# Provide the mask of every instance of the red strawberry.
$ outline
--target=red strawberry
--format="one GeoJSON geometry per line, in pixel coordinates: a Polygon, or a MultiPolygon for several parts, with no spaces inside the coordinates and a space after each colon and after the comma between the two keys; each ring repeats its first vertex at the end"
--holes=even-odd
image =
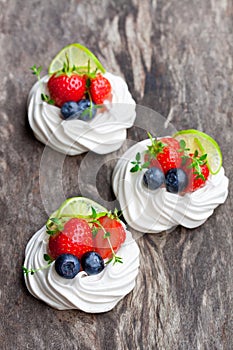
{"type": "Polygon", "coordinates": [[[176,139],[170,138],[162,138],[158,140],[153,138],[149,135],[151,140],[152,144],[151,146],[148,146],[148,150],[147,153],[151,163],[151,166],[157,166],[155,160],[156,158],[159,163],[164,173],[173,168],[178,168],[181,166],[182,160],[181,156],[183,155],[183,151],[179,152],[181,148],[179,143],[176,139]]]}
{"type": "Polygon", "coordinates": [[[54,102],[56,106],[60,107],[66,102],[71,101],[75,101],[77,102],[82,99],[85,93],[86,87],[86,81],[85,77],[77,74],[73,72],[74,73],[67,74],[63,73],[56,75],[56,73],[51,76],[47,84],[50,96],[50,97],[54,102]]]}
{"type": "Polygon", "coordinates": [[[122,225],[118,220],[109,218],[108,216],[103,216],[105,217],[100,217],[98,221],[103,226],[104,230],[100,227],[96,225],[95,227],[99,230],[98,231],[94,239],[94,241],[95,251],[99,253],[102,257],[103,259],[107,258],[111,258],[113,253],[111,249],[107,238],[103,238],[108,235],[113,249],[116,253],[120,247],[125,240],[126,238],[126,234],[125,230],[122,225]]]}
{"type": "Polygon", "coordinates": [[[92,101],[96,104],[103,104],[104,100],[106,99],[110,96],[111,92],[111,85],[109,81],[102,75],[99,72],[94,79],[90,79],[90,92],[92,101]]]}
{"type": "Polygon", "coordinates": [[[187,173],[188,177],[188,185],[186,189],[185,188],[185,192],[192,192],[204,186],[209,175],[209,170],[205,162],[207,154],[199,157],[197,151],[194,155],[190,154],[185,163],[183,167],[183,170],[187,173]]]}
{"type": "Polygon", "coordinates": [[[76,218],[72,218],[64,225],[64,229],[60,232],[55,233],[54,235],[50,236],[49,243],[49,254],[51,258],[56,259],[60,255],[65,253],[69,253],[74,255],[79,258],[85,253],[93,250],[93,239],[92,232],[86,220],[76,218]]]}

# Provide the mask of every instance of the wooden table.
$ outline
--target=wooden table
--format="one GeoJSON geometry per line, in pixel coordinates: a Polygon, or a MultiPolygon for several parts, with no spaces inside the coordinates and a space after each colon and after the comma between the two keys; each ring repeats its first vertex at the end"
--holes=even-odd
{"type": "MultiPolygon", "coordinates": [[[[135,289],[110,312],[96,315],[75,311],[57,311],[34,298],[28,293],[24,284],[21,268],[27,241],[46,221],[47,216],[40,193],[39,179],[40,161],[45,147],[34,138],[27,121],[26,102],[28,93],[35,80],[28,68],[34,64],[43,65],[45,73],[51,59],[62,47],[72,42],[80,42],[92,49],[108,70],[125,78],[134,97],[138,104],[152,108],[167,118],[177,129],[194,128],[205,131],[218,141],[222,149],[226,174],[232,181],[232,130],[233,115],[232,110],[233,5],[231,0],[221,1],[212,0],[182,1],[129,0],[123,1],[101,0],[86,1],[34,0],[0,0],[1,10],[0,94],[1,150],[0,168],[1,190],[1,317],[0,336],[1,350],[25,349],[140,349],[181,350],[206,349],[229,350],[233,348],[233,313],[232,294],[233,290],[232,209],[232,195],[231,188],[228,198],[200,228],[189,230],[178,226],[173,232],[142,236],[138,241],[141,252],[141,265],[135,289]]],[[[67,197],[80,194],[76,174],[84,156],[67,157],[64,164],[63,179],[64,190],[67,197]]],[[[110,185],[111,163],[102,168],[102,182],[110,185]]],[[[110,188],[106,184],[103,195],[109,199],[114,199],[110,188]]],[[[133,128],[128,135],[136,137],[133,128]]]]}

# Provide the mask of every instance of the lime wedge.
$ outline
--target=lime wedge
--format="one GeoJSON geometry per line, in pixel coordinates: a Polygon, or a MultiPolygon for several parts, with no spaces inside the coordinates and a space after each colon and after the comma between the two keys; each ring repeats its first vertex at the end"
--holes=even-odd
{"type": "Polygon", "coordinates": [[[190,149],[189,153],[194,153],[195,150],[198,150],[199,155],[207,153],[207,165],[209,169],[212,174],[216,174],[219,172],[222,165],[222,155],[221,150],[217,142],[211,137],[205,133],[193,129],[185,130],[179,131],[172,136],[179,141],[182,139],[186,142],[186,147],[190,149]]]}
{"type": "Polygon", "coordinates": [[[92,216],[92,212],[93,208],[97,213],[106,213],[107,209],[95,202],[90,199],[83,197],[72,197],[63,202],[61,206],[52,214],[51,214],[49,220],[48,218],[47,224],[51,223],[50,219],[53,218],[66,218],[68,219],[72,217],[85,218],[91,217],[92,216]]]}
{"type": "Polygon", "coordinates": [[[88,71],[88,63],[91,72],[95,71],[96,69],[105,74],[105,69],[95,55],[88,49],[84,46],[78,43],[74,43],[66,46],[55,56],[49,66],[48,73],[51,75],[58,71],[62,70],[65,62],[67,62],[67,56],[68,58],[70,67],[74,66],[78,67],[84,73],[88,71]]]}

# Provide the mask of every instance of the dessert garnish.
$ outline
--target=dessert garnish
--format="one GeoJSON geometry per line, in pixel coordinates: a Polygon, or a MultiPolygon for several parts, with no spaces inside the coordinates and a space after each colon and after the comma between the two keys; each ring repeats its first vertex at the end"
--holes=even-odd
{"type": "Polygon", "coordinates": [[[89,275],[100,273],[106,265],[110,264],[123,263],[122,257],[116,254],[126,239],[126,232],[119,218],[117,210],[113,212],[109,211],[103,211],[101,206],[96,203],[84,198],[77,197],[66,200],[59,209],[51,215],[46,224],[46,232],[48,236],[47,253],[43,255],[47,265],[37,268],[23,266],[23,272],[26,274],[32,274],[49,267],[55,260],[55,269],[58,274],[64,278],[71,279],[75,277],[81,269],[89,275]],[[91,208],[91,215],[89,213],[91,208]]]}
{"type": "Polygon", "coordinates": [[[118,150],[126,139],[128,128],[132,127],[136,117],[136,104],[128,88],[127,84],[123,78],[107,71],[93,53],[82,45],[75,43],[66,46],[53,58],[48,70],[48,74],[42,76],[42,66],[32,65],[31,70],[38,80],[32,87],[28,96],[28,120],[36,138],[47,146],[61,153],[72,156],[82,154],[90,150],[98,154],[106,154],[118,150]]]}
{"type": "Polygon", "coordinates": [[[213,213],[215,208],[227,200],[229,179],[225,175],[222,165],[222,154],[219,146],[211,137],[204,133],[196,130],[182,130],[170,137],[153,138],[150,134],[148,139],[139,142],[129,148],[117,162],[112,175],[113,190],[120,205],[124,218],[128,225],[140,232],[147,233],[156,233],[170,230],[179,225],[189,228],[194,228],[203,224],[213,213]]]}
{"type": "Polygon", "coordinates": [[[49,218],[46,224],[33,235],[27,244],[25,251],[25,257],[23,270],[25,283],[28,290],[34,297],[43,301],[53,308],[60,310],[75,309],[90,313],[100,313],[109,311],[124,297],[133,290],[139,267],[139,249],[137,244],[123,222],[121,222],[117,211],[110,212],[99,204],[85,197],[75,197],[66,200],[49,218]]]}
{"type": "MultiPolygon", "coordinates": [[[[62,49],[51,62],[48,72],[50,76],[47,84],[48,94],[44,92],[41,93],[41,100],[53,104],[61,109],[61,115],[63,119],[77,119],[85,121],[89,121],[95,117],[98,108],[103,108],[103,104],[106,99],[111,99],[111,93],[112,89],[109,80],[102,75],[106,72],[104,68],[94,54],[85,47],[79,44],[70,44],[62,49]]],[[[37,67],[34,64],[31,68],[33,74],[37,76],[39,82],[41,82],[40,74],[42,70],[41,66],[37,67]]]]}
{"type": "Polygon", "coordinates": [[[136,155],[135,160],[130,163],[134,166],[129,171],[133,173],[144,170],[143,182],[146,187],[151,190],[155,190],[161,187],[165,187],[168,192],[184,194],[188,192],[192,192],[204,186],[208,178],[210,173],[216,174],[220,171],[222,163],[222,157],[219,145],[208,135],[202,132],[195,130],[183,130],[178,132],[172,137],[153,138],[149,132],[148,135],[152,145],[147,145],[147,150],[145,150],[143,157],[144,162],[141,161],[142,157],[139,151],[136,155]]]}

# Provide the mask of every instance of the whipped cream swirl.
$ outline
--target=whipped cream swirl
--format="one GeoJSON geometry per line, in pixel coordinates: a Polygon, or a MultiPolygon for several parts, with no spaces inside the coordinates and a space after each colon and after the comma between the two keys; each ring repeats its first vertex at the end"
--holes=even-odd
{"type": "Polygon", "coordinates": [[[146,233],[155,233],[167,230],[179,225],[189,228],[194,228],[202,225],[213,212],[216,207],[225,202],[228,194],[228,179],[224,174],[223,167],[218,174],[209,176],[204,187],[199,189],[194,192],[183,195],[168,193],[164,187],[153,191],[146,188],[143,184],[143,175],[145,171],[141,171],[136,173],[131,173],[132,164],[130,162],[134,160],[137,152],[141,152],[142,160],[145,152],[146,146],[151,144],[149,140],[145,140],[136,144],[126,151],[117,163],[113,173],[113,190],[118,200],[126,222],[133,228],[138,231],[146,233]]]}
{"type": "Polygon", "coordinates": [[[48,75],[42,78],[40,83],[35,83],[30,92],[28,98],[28,119],[35,136],[38,140],[59,152],[69,155],[76,155],[81,154],[90,150],[99,154],[105,154],[110,153],[120,148],[126,138],[126,129],[132,126],[136,117],[135,109],[136,105],[128,89],[126,82],[121,77],[108,73],[103,74],[110,82],[112,89],[112,101],[104,100],[104,110],[97,110],[96,116],[91,120],[87,122],[80,120],[63,120],[59,108],[41,100],[41,92],[48,94],[47,87],[47,83],[49,79],[48,75]]]}
{"type": "MultiPolygon", "coordinates": [[[[52,307],[60,310],[71,309],[79,309],[85,312],[92,313],[99,313],[109,311],[126,295],[134,288],[139,265],[139,249],[130,232],[126,230],[126,240],[116,254],[122,257],[123,263],[108,264],[100,274],[89,276],[83,271],[79,272],[73,279],[66,279],[59,276],[55,270],[54,262],[47,268],[39,271],[32,275],[31,274],[25,275],[25,282],[29,292],[37,298],[42,300],[52,307]]],[[[40,268],[46,264],[43,255],[47,253],[47,249],[49,236],[46,232],[45,226],[35,233],[28,243],[26,249],[24,266],[28,268],[40,268]]]]}

